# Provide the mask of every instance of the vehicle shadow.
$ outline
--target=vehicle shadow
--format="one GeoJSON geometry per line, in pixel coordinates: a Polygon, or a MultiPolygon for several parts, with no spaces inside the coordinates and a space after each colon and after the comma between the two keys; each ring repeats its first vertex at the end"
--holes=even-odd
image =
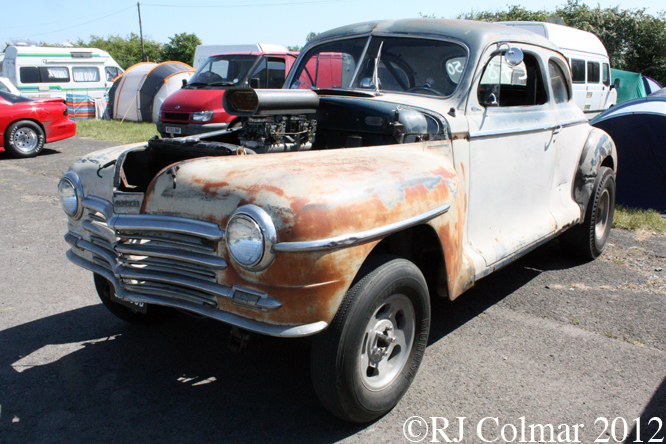
{"type": "MultiPolygon", "coordinates": [[[[0,154],[0,161],[11,160],[17,160],[15,161],[34,159],[32,158],[28,158],[24,159],[11,156],[7,151],[2,151],[0,154]]],[[[44,156],[48,156],[56,154],[61,154],[61,151],[54,149],[45,147],[39,154],[38,157],[44,156]]]]}
{"type": "MultiPolygon", "coordinates": [[[[297,442],[326,443],[335,442],[355,434],[369,426],[346,423],[330,415],[319,403],[312,388],[309,370],[310,344],[306,341],[263,338],[238,355],[228,350],[229,328],[222,323],[181,315],[160,325],[141,327],[126,324],[113,317],[100,303],[66,312],[0,331],[0,435],[3,443],[110,442],[166,442],[193,443],[246,442],[250,436],[253,442],[297,442]]],[[[507,268],[484,279],[469,293],[453,302],[435,302],[431,341],[435,342],[498,302],[538,275],[540,266],[569,267],[576,264],[560,256],[559,247],[546,246],[507,268]]]]}
{"type": "Polygon", "coordinates": [[[634,426],[624,443],[651,442],[662,442],[666,441],[666,411],[666,377],[653,395],[650,401],[640,416],[640,437],[639,430],[633,418],[626,418],[630,425],[634,426]]]}
{"type": "Polygon", "coordinates": [[[579,266],[585,263],[580,260],[573,258],[562,250],[557,239],[555,239],[507,266],[476,282],[476,285],[453,301],[447,299],[434,297],[432,301],[432,322],[429,340],[429,346],[465,324],[492,306],[498,303],[546,271],[563,270],[579,266]]]}

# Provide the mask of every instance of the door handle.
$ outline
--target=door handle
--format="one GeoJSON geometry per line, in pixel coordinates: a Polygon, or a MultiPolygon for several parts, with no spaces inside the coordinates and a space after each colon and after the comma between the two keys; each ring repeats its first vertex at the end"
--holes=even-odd
{"type": "Polygon", "coordinates": [[[553,135],[559,134],[563,128],[561,125],[556,126],[558,127],[553,128],[553,135]]]}

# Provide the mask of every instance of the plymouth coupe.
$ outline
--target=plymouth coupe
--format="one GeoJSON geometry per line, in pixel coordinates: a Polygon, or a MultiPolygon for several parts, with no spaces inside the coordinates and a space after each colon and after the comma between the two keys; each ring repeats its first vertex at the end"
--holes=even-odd
{"type": "Polygon", "coordinates": [[[566,58],[548,39],[521,29],[472,21],[415,19],[361,23],[321,33],[302,50],[282,89],[227,88],[222,100],[226,112],[242,118],[242,126],[215,133],[215,140],[202,136],[152,140],[139,147],[118,147],[92,153],[77,161],[59,182],[59,195],[68,219],[68,259],[92,272],[99,298],[112,313],[128,322],[151,323],[178,309],[222,321],[240,330],[282,337],[312,337],[311,380],[320,402],[334,414],[349,421],[368,422],[394,408],[415,378],[427,348],[431,317],[431,297],[455,299],[485,276],[558,236],[565,250],[591,261],[604,251],[614,212],[616,149],[609,135],[591,126],[573,100],[571,77],[566,58]]]}

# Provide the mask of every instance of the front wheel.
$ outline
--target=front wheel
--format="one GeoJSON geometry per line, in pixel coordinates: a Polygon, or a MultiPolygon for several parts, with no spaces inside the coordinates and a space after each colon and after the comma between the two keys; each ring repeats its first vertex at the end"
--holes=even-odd
{"type": "Polygon", "coordinates": [[[151,324],[159,322],[172,316],[174,312],[170,308],[155,305],[145,304],[136,305],[136,308],[131,308],[131,304],[125,305],[113,300],[114,288],[112,284],[105,278],[101,275],[94,273],[94,279],[95,287],[102,303],[112,314],[126,322],[137,324],[151,324]]]}
{"type": "Polygon", "coordinates": [[[430,300],[426,282],[420,270],[411,262],[391,256],[382,256],[369,260],[370,264],[362,269],[355,283],[348,291],[330,327],[315,338],[313,344],[311,370],[314,389],[321,403],[333,414],[345,420],[359,423],[371,421],[385,414],[397,404],[412,383],[422,361],[427,344],[430,324],[430,300]]]}
{"type": "Polygon", "coordinates": [[[614,214],[616,185],[614,173],[612,169],[605,167],[601,167],[598,173],[593,194],[591,195],[586,212],[584,222],[580,225],[571,229],[563,234],[560,239],[562,244],[566,250],[585,259],[590,260],[596,259],[604,251],[610,232],[614,214]]]}

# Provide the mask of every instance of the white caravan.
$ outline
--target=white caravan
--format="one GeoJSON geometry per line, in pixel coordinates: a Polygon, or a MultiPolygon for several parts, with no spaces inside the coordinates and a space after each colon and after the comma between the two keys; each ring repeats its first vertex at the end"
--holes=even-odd
{"type": "Polygon", "coordinates": [[[111,85],[113,79],[123,72],[121,68],[108,53],[96,48],[71,48],[10,46],[5,49],[2,65],[2,72],[18,89],[22,95],[32,97],[60,97],[65,98],[67,93],[84,94],[94,98],[104,97],[111,85]]]}
{"type": "Polygon", "coordinates": [[[556,44],[569,61],[573,85],[574,101],[584,112],[587,118],[591,118],[617,103],[617,92],[612,83],[609,58],[605,47],[598,37],[592,33],[569,27],[551,23],[539,22],[516,22],[501,22],[502,24],[517,27],[534,32],[547,38],[556,44]]]}

